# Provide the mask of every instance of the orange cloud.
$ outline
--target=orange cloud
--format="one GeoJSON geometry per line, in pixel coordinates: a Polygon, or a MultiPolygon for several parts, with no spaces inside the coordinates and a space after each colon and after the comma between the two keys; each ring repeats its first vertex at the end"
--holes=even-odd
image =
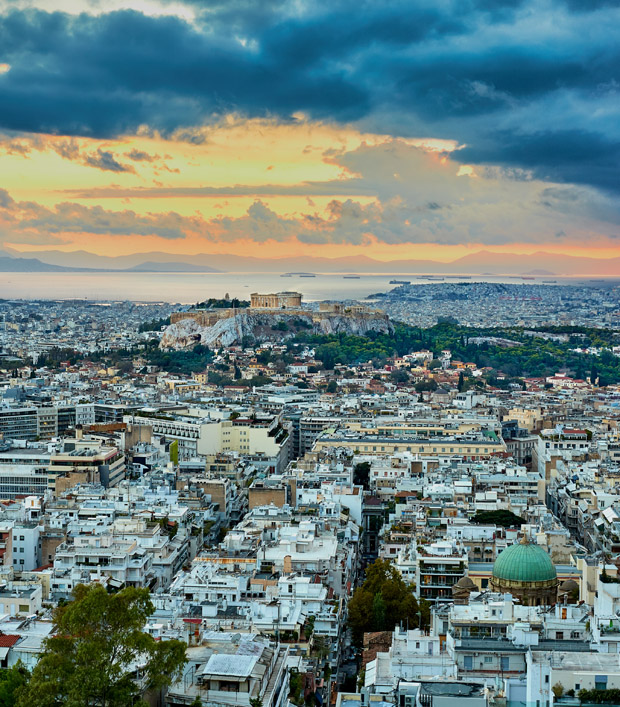
{"type": "Polygon", "coordinates": [[[231,115],[219,125],[180,131],[167,140],[154,132],[105,141],[57,136],[7,135],[0,143],[0,179],[10,188],[0,214],[5,244],[29,253],[50,245],[65,250],[83,249],[100,254],[125,254],[155,250],[179,254],[236,252],[261,257],[307,254],[333,256],[364,254],[384,260],[399,258],[431,258],[447,261],[482,248],[504,252],[534,252],[542,248],[552,252],[620,254],[616,241],[618,215],[613,205],[587,189],[541,182],[496,169],[457,164],[450,155],[460,147],[454,141],[426,138],[403,140],[305,120],[283,124],[269,120],[243,120],[231,115]]]}

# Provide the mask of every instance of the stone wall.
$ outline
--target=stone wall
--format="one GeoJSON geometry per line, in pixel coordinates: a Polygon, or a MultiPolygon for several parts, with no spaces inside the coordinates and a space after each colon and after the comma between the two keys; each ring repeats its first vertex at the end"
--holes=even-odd
{"type": "Polygon", "coordinates": [[[219,320],[228,318],[243,310],[229,308],[227,309],[205,310],[193,310],[185,312],[175,312],[170,315],[170,323],[174,324],[180,321],[188,319],[194,319],[201,327],[214,326],[219,320]]]}

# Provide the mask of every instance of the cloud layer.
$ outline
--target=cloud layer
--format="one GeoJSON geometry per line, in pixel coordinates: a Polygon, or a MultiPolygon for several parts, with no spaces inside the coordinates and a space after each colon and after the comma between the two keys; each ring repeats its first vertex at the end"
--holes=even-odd
{"type": "Polygon", "coordinates": [[[363,246],[376,243],[392,245],[432,243],[451,246],[467,243],[494,245],[516,243],[542,243],[555,240],[576,242],[599,238],[616,239],[620,222],[620,209],[616,199],[591,187],[557,184],[537,180],[527,173],[495,167],[462,174],[458,163],[443,154],[430,152],[403,141],[393,139],[347,151],[331,152],[329,158],[349,178],[295,185],[232,186],[224,190],[175,188],[82,190],[53,207],[14,199],[6,190],[0,190],[0,233],[6,243],[74,243],[104,234],[122,238],[151,236],[169,241],[192,240],[204,247],[213,244],[229,244],[233,249],[238,242],[363,246]],[[209,218],[196,211],[191,217],[172,210],[153,212],[136,209],[114,210],[105,206],[106,199],[136,199],[137,205],[156,203],[165,208],[169,198],[191,196],[197,203],[216,194],[236,197],[255,196],[260,193],[242,216],[221,215],[209,218]],[[279,213],[269,205],[271,196],[307,196],[307,208],[299,214],[279,213]],[[335,194],[324,209],[317,208],[312,200],[335,194]],[[100,199],[103,205],[84,205],[75,199],[100,199]]]}
{"type": "MultiPolygon", "coordinates": [[[[617,2],[566,0],[400,0],[383,3],[346,0],[299,2],[233,0],[188,2],[195,20],[189,21],[174,14],[149,16],[135,10],[103,12],[72,15],[24,8],[19,4],[0,15],[0,128],[9,131],[107,137],[154,129],[168,135],[209,123],[232,111],[246,117],[274,117],[287,122],[302,113],[310,119],[356,124],[368,130],[400,136],[430,136],[454,139],[468,146],[456,156],[463,161],[529,170],[537,179],[588,185],[610,192],[620,191],[620,97],[620,10],[617,2]]],[[[86,156],[97,168],[112,171],[132,169],[106,153],[86,156]]]]}

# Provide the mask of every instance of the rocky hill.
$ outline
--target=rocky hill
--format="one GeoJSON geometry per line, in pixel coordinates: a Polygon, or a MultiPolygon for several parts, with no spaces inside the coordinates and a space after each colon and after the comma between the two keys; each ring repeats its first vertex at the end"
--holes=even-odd
{"type": "Polygon", "coordinates": [[[160,344],[160,348],[175,349],[185,349],[200,344],[212,347],[227,346],[241,344],[244,339],[259,342],[267,340],[285,340],[294,336],[300,331],[311,331],[317,334],[343,333],[363,336],[372,331],[391,334],[393,327],[387,316],[379,313],[345,314],[306,312],[308,313],[260,312],[253,310],[241,310],[234,316],[221,319],[211,326],[202,326],[194,318],[183,319],[171,325],[165,330],[160,344]]]}

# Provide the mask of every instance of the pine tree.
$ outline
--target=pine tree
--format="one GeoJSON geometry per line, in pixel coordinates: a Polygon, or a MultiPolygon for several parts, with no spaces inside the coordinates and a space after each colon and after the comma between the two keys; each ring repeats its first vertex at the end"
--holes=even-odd
{"type": "Polygon", "coordinates": [[[157,690],[170,685],[179,677],[186,660],[184,643],[176,640],[157,641],[142,629],[154,609],[147,589],[128,587],[115,594],[109,594],[102,585],[77,585],[73,592],[73,601],[57,609],[54,616],[54,630],[45,642],[43,653],[27,685],[19,691],[17,707],[56,707],[60,705],[88,707],[125,707],[139,701],[142,691],[133,680],[133,670],[136,660],[142,663],[146,689],[157,690]]]}

